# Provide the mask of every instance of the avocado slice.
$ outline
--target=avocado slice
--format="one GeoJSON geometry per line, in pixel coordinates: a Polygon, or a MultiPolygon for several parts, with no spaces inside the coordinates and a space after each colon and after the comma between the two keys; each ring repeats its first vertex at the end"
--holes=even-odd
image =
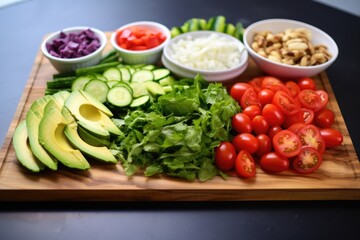
{"type": "Polygon", "coordinates": [[[66,136],[71,143],[71,144],[77,148],[86,155],[87,155],[95,159],[107,162],[113,163],[117,163],[117,161],[108,148],[103,146],[104,147],[97,147],[90,145],[81,139],[77,131],[78,125],[75,121],[68,109],[65,106],[62,110],[62,114],[68,123],[65,128],[64,132],[66,136]]]}
{"type": "Polygon", "coordinates": [[[80,125],[96,135],[108,137],[104,135],[104,129],[110,133],[117,135],[120,135],[121,133],[120,129],[116,126],[110,118],[112,115],[111,111],[104,105],[97,100],[89,94],[81,90],[73,91],[66,100],[65,105],[69,110],[73,116],[77,119],[80,125]]]}
{"type": "Polygon", "coordinates": [[[43,97],[33,102],[29,110],[26,115],[26,123],[29,141],[30,147],[32,152],[36,157],[38,159],[49,168],[53,170],[57,170],[57,160],[47,152],[44,148],[39,142],[38,135],[39,137],[39,125],[44,113],[44,109],[46,105],[52,97],[48,96],[43,97]]]}
{"type": "Polygon", "coordinates": [[[13,139],[13,144],[17,158],[22,165],[28,169],[34,172],[38,172],[44,169],[45,165],[42,164],[35,156],[32,152],[29,145],[27,128],[25,119],[19,123],[14,132],[13,139]]]}
{"type": "Polygon", "coordinates": [[[71,144],[68,140],[64,133],[64,129],[68,123],[61,113],[61,108],[55,101],[51,99],[46,105],[44,112],[44,117],[41,119],[39,127],[39,141],[47,151],[55,157],[62,163],[67,167],[85,170],[90,168],[90,164],[88,162],[79,150],[73,148],[71,144]]]}
{"type": "Polygon", "coordinates": [[[59,106],[64,106],[64,104],[67,98],[69,97],[70,93],[71,92],[65,91],[60,91],[52,95],[53,99],[57,102],[59,106]]]}
{"type": "Polygon", "coordinates": [[[85,141],[87,143],[93,146],[100,147],[104,146],[109,147],[110,145],[110,138],[100,138],[90,133],[90,132],[79,125],[78,126],[78,133],[81,139],[85,141]]]}

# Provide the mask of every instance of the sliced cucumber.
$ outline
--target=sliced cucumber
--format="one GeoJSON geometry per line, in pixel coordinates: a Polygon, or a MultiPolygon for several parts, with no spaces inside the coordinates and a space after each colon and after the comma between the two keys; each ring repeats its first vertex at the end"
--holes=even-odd
{"type": "Polygon", "coordinates": [[[189,22],[185,22],[180,28],[182,33],[183,32],[184,33],[189,32],[189,28],[190,24],[189,22]]]}
{"type": "Polygon", "coordinates": [[[214,21],[211,27],[211,30],[219,32],[224,32],[225,30],[226,22],[226,18],[223,16],[218,16],[216,17],[215,17],[214,21]]]}
{"type": "Polygon", "coordinates": [[[243,41],[243,35],[245,30],[241,22],[238,22],[235,27],[235,30],[234,37],[240,40],[241,41],[243,41]]]}
{"type": "Polygon", "coordinates": [[[166,86],[162,86],[163,89],[165,93],[167,93],[172,92],[173,88],[172,90],[172,86],[168,85],[166,86]]]}
{"type": "Polygon", "coordinates": [[[158,81],[170,75],[170,71],[168,69],[164,68],[159,68],[157,69],[156,69],[152,71],[154,76],[154,80],[157,81],[158,81]]]}
{"type": "Polygon", "coordinates": [[[131,75],[133,75],[136,71],[136,69],[130,66],[127,67],[131,75]]]}
{"type": "Polygon", "coordinates": [[[133,90],[130,85],[126,82],[122,81],[119,81],[118,83],[113,86],[114,87],[122,86],[125,87],[133,94],[133,90]]]}
{"type": "Polygon", "coordinates": [[[100,80],[107,81],[107,78],[101,74],[97,73],[92,74],[90,75],[93,76],[94,79],[99,79],[100,80]]]}
{"type": "Polygon", "coordinates": [[[211,29],[213,24],[214,24],[215,18],[216,17],[210,17],[212,18],[209,18],[208,22],[207,20],[206,30],[213,30],[211,29]]]}
{"type": "Polygon", "coordinates": [[[132,89],[133,93],[133,97],[136,98],[137,98],[144,95],[148,95],[149,93],[146,87],[143,83],[136,82],[132,82],[131,81],[130,86],[132,89]]]}
{"type": "Polygon", "coordinates": [[[174,81],[174,78],[172,76],[168,76],[164,78],[159,81],[159,83],[162,87],[163,86],[173,85],[174,81]]]}
{"type": "Polygon", "coordinates": [[[134,82],[143,82],[150,81],[154,80],[154,75],[152,71],[148,70],[140,70],[138,71],[133,73],[131,81],[134,82]]]}
{"type": "Polygon", "coordinates": [[[235,27],[232,23],[228,23],[227,25],[226,23],[225,32],[225,33],[229,35],[234,36],[235,32],[235,27]]]}
{"type": "Polygon", "coordinates": [[[125,67],[120,67],[119,70],[121,73],[121,80],[123,81],[130,82],[131,78],[131,75],[129,69],[125,67]]]}
{"type": "Polygon", "coordinates": [[[149,103],[150,97],[149,95],[143,95],[143,96],[133,99],[132,104],[131,102],[130,107],[139,107],[147,103],[148,101],[149,103]]]}
{"type": "Polygon", "coordinates": [[[165,92],[160,84],[156,82],[150,81],[146,81],[148,82],[144,82],[145,85],[147,89],[151,94],[156,95],[164,95],[165,93],[165,92]]]}
{"type": "Polygon", "coordinates": [[[94,80],[90,80],[86,85],[85,84],[84,91],[88,93],[98,100],[99,102],[104,103],[106,100],[107,94],[109,90],[109,87],[106,82],[96,79],[92,79],[94,80]]]}
{"type": "Polygon", "coordinates": [[[111,81],[107,81],[107,83],[109,87],[110,88],[111,88],[115,85],[119,83],[121,81],[112,80],[111,81]]]}
{"type": "Polygon", "coordinates": [[[183,33],[182,32],[182,31],[180,27],[172,27],[170,31],[172,38],[173,38],[183,33]]]}
{"type": "Polygon", "coordinates": [[[76,78],[71,87],[71,91],[75,91],[80,89],[83,90],[85,86],[90,80],[94,79],[95,78],[91,75],[84,75],[86,76],[81,76],[77,78],[76,78]]]}
{"type": "Polygon", "coordinates": [[[149,64],[147,65],[146,65],[142,67],[141,68],[141,69],[146,70],[153,70],[157,67],[155,65],[149,64]]]}
{"type": "Polygon", "coordinates": [[[199,19],[195,18],[193,18],[188,21],[189,23],[189,27],[188,31],[190,32],[193,31],[197,31],[201,29],[199,19]]]}
{"type": "Polygon", "coordinates": [[[111,105],[115,107],[122,107],[130,105],[133,99],[132,94],[127,87],[123,86],[116,86],[118,87],[114,87],[109,90],[107,96],[107,102],[111,105]]]}
{"type": "Polygon", "coordinates": [[[104,71],[103,76],[105,76],[106,77],[108,81],[115,80],[119,81],[122,80],[121,72],[120,72],[118,68],[112,67],[114,68],[110,68],[104,71]]]}
{"type": "Polygon", "coordinates": [[[199,23],[201,31],[202,30],[206,30],[207,22],[205,19],[199,19],[199,23]]]}

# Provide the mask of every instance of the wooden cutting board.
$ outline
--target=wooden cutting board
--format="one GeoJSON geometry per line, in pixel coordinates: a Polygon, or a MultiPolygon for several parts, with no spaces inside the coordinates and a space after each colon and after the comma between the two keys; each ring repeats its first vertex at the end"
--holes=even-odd
{"type": "MultiPolygon", "coordinates": [[[[87,172],[72,170],[62,167],[57,171],[46,170],[40,173],[31,173],[21,166],[16,158],[12,142],[13,132],[18,123],[24,118],[31,103],[36,99],[43,96],[47,81],[57,72],[39,50],[33,68],[0,153],[0,201],[155,201],[216,201],[239,200],[285,200],[360,199],[360,164],[340,110],[327,76],[324,72],[315,77],[317,87],[326,90],[329,95],[329,102],[328,107],[334,111],[336,117],[334,127],[341,131],[344,136],[343,144],[335,149],[326,150],[323,163],[316,172],[306,175],[300,175],[290,171],[286,171],[279,174],[269,174],[264,172],[258,166],[256,178],[251,179],[243,179],[231,175],[227,180],[217,177],[205,183],[185,181],[166,177],[146,178],[140,173],[130,178],[126,176],[120,164],[114,165],[108,165],[95,162],[91,162],[91,169],[87,172]]],[[[261,72],[251,60],[248,69],[236,81],[246,81],[255,76],[260,76],[261,72]]],[[[110,44],[105,51],[111,49],[110,44]]]]}

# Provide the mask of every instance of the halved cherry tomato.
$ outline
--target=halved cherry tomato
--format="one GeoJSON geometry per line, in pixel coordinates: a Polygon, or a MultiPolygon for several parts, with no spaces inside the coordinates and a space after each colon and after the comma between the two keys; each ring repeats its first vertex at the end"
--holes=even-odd
{"type": "Polygon", "coordinates": [[[272,103],[278,107],[285,115],[291,115],[296,113],[299,112],[300,108],[300,107],[297,103],[293,98],[293,97],[283,91],[280,90],[275,93],[272,103]]]}
{"type": "Polygon", "coordinates": [[[238,154],[235,161],[235,166],[237,174],[242,177],[247,178],[254,177],[256,173],[256,169],[255,162],[253,158],[249,152],[242,150],[238,153],[238,154]]]}
{"type": "Polygon", "coordinates": [[[217,167],[222,171],[227,171],[231,170],[234,166],[235,165],[236,153],[235,147],[229,142],[221,142],[219,146],[215,148],[215,162],[217,167]]]}
{"type": "Polygon", "coordinates": [[[300,111],[303,117],[303,119],[305,124],[311,124],[313,122],[314,118],[314,111],[310,109],[303,108],[302,107],[300,111]]]}
{"type": "Polygon", "coordinates": [[[253,87],[249,84],[247,83],[243,83],[242,82],[238,83],[235,83],[230,89],[230,94],[232,97],[233,98],[240,103],[241,99],[244,93],[247,89],[253,87]]]}
{"type": "Polygon", "coordinates": [[[261,105],[257,95],[254,89],[255,88],[248,88],[244,93],[242,97],[241,98],[240,104],[243,109],[251,105],[257,105],[257,106],[261,107],[261,105]]]}
{"type": "Polygon", "coordinates": [[[306,124],[302,122],[297,123],[293,124],[287,128],[289,130],[293,132],[297,135],[298,135],[298,133],[302,127],[304,127],[306,124]]]}
{"type": "Polygon", "coordinates": [[[299,109],[301,110],[296,113],[291,115],[287,115],[285,118],[285,120],[283,126],[285,128],[287,128],[292,125],[296,123],[304,123],[303,113],[302,113],[301,109],[299,109]]]}
{"type": "Polygon", "coordinates": [[[334,122],[335,116],[334,118],[334,113],[330,110],[325,108],[321,110],[315,114],[314,122],[318,127],[323,128],[330,128],[334,122]]]}
{"type": "Polygon", "coordinates": [[[264,77],[256,77],[252,79],[249,82],[250,85],[252,85],[255,91],[255,92],[259,92],[261,90],[262,82],[264,77]]]}
{"type": "Polygon", "coordinates": [[[271,152],[272,148],[272,141],[268,135],[264,134],[260,134],[256,136],[259,141],[259,147],[255,154],[260,157],[267,153],[271,152]]]}
{"type": "Polygon", "coordinates": [[[313,172],[318,169],[322,162],[322,157],[320,153],[315,149],[310,147],[304,147],[299,154],[294,160],[293,163],[294,170],[300,173],[309,173],[313,172]]]}
{"type": "Polygon", "coordinates": [[[265,118],[262,115],[258,115],[252,119],[253,131],[256,135],[261,134],[263,134],[267,132],[269,128],[269,124],[265,118]]]}
{"type": "Polygon", "coordinates": [[[244,109],[243,109],[242,113],[246,114],[248,116],[252,119],[256,116],[259,115],[261,115],[261,108],[259,106],[255,105],[251,105],[249,106],[244,109]]]}
{"type": "Polygon", "coordinates": [[[313,90],[309,89],[305,89],[305,90],[300,91],[298,95],[298,98],[302,107],[309,109],[315,110],[315,109],[319,108],[320,104],[320,96],[313,90]]]}
{"type": "Polygon", "coordinates": [[[262,110],[262,114],[263,116],[269,124],[270,126],[281,125],[284,123],[285,118],[283,113],[276,105],[272,104],[266,104],[262,110]]]}
{"type": "Polygon", "coordinates": [[[321,136],[318,128],[314,125],[309,124],[311,125],[306,125],[299,130],[298,135],[300,139],[302,145],[305,146],[311,147],[315,149],[320,153],[322,154],[325,150],[325,143],[321,136]]]}
{"type": "Polygon", "coordinates": [[[298,84],[293,81],[287,81],[285,84],[285,85],[289,90],[292,96],[295,97],[296,97],[299,92],[300,92],[300,88],[299,88],[298,84]]]}
{"type": "Polygon", "coordinates": [[[327,148],[331,148],[339,146],[343,141],[343,135],[338,130],[331,128],[323,128],[325,129],[320,129],[320,134],[325,143],[326,147],[327,148]]]}
{"type": "Polygon", "coordinates": [[[253,129],[252,122],[252,120],[246,114],[242,113],[238,113],[234,115],[232,119],[232,126],[236,131],[238,133],[251,133],[253,129]]]}
{"type": "Polygon", "coordinates": [[[258,97],[260,102],[262,106],[264,106],[269,103],[271,103],[273,98],[275,94],[275,92],[273,90],[269,89],[261,89],[258,93],[258,97]]]}
{"type": "Polygon", "coordinates": [[[323,90],[316,90],[316,93],[319,95],[320,99],[320,103],[318,107],[314,111],[316,112],[322,109],[327,105],[328,101],[329,98],[328,93],[323,90]]]}
{"type": "Polygon", "coordinates": [[[258,150],[259,146],[259,141],[253,134],[247,133],[242,133],[237,135],[233,138],[232,142],[235,147],[236,150],[239,151],[244,150],[250,153],[251,154],[255,153],[258,150]]]}
{"type": "Polygon", "coordinates": [[[308,89],[314,90],[316,89],[316,85],[314,80],[308,77],[303,77],[298,80],[298,85],[301,90],[308,89]]]}
{"type": "Polygon", "coordinates": [[[288,158],[281,156],[275,152],[269,152],[261,157],[260,161],[260,165],[262,169],[268,172],[276,173],[287,170],[289,167],[289,162],[288,158]]]}
{"type": "Polygon", "coordinates": [[[300,152],[301,148],[301,143],[299,137],[294,133],[288,130],[283,130],[279,132],[273,137],[273,146],[276,152],[280,155],[287,158],[296,156],[300,152]]]}
{"type": "Polygon", "coordinates": [[[264,76],[261,84],[261,88],[264,89],[268,87],[269,86],[280,85],[284,85],[282,81],[279,79],[275,77],[269,76],[265,76],[265,78],[264,76]]]}
{"type": "Polygon", "coordinates": [[[281,132],[279,131],[283,130],[281,126],[277,125],[275,126],[271,126],[268,131],[268,137],[269,135],[270,139],[274,139],[272,138],[274,137],[276,133],[281,132]]]}

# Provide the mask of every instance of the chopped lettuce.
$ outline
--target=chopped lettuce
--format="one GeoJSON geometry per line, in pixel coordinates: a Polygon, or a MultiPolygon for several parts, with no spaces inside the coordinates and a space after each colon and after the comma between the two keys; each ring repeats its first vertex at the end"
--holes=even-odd
{"type": "Polygon", "coordinates": [[[176,90],[158,98],[150,108],[146,110],[139,109],[128,113],[120,127],[124,134],[116,139],[112,144],[112,148],[117,150],[118,156],[122,163],[127,175],[131,176],[139,169],[144,170],[144,176],[153,176],[159,174],[165,174],[169,176],[182,178],[192,181],[196,180],[203,181],[209,180],[220,173],[215,166],[213,154],[215,148],[222,141],[229,141],[231,137],[231,119],[240,109],[238,103],[229,96],[224,86],[219,83],[212,83],[208,84],[198,75],[189,88],[185,88],[181,85],[175,86],[176,90]]]}

